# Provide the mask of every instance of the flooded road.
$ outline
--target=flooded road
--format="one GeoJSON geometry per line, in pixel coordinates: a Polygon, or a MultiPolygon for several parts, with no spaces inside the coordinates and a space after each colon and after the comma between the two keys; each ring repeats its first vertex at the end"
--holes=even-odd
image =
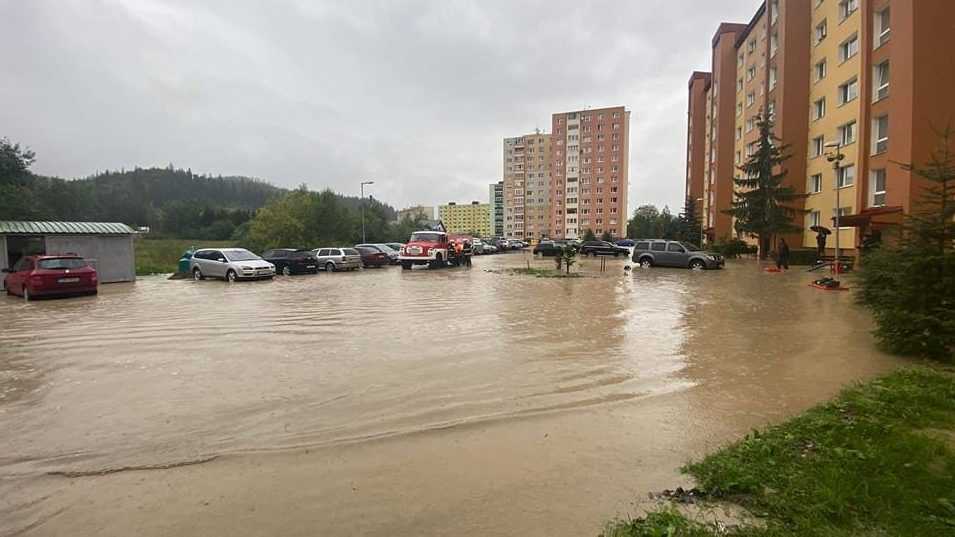
{"type": "Polygon", "coordinates": [[[732,263],[723,271],[697,272],[669,269],[623,271],[625,261],[609,260],[607,273],[598,273],[599,261],[583,259],[579,268],[593,277],[555,280],[487,271],[525,265],[524,253],[477,257],[472,270],[408,271],[392,268],[242,283],[170,281],[158,276],[102,287],[98,297],[29,302],[0,296],[0,535],[451,535],[595,535],[606,518],[635,512],[647,492],[687,483],[678,466],[756,427],[780,420],[834,394],[844,383],[885,372],[900,362],[873,349],[868,316],[852,303],[851,293],[827,293],[806,287],[813,276],[800,272],[761,274],[753,262],[732,263]]]}

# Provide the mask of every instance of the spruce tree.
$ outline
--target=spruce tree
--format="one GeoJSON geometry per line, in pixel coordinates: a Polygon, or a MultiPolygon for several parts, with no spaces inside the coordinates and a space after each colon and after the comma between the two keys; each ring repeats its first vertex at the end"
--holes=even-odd
{"type": "Polygon", "coordinates": [[[955,351],[955,242],[955,133],[950,128],[940,133],[938,146],[924,166],[904,165],[903,168],[922,178],[924,186],[904,221],[900,236],[865,254],[859,280],[861,301],[872,309],[877,327],[874,334],[884,347],[893,352],[951,361],[955,351]]]}
{"type": "Polygon", "coordinates": [[[679,216],[679,239],[694,244],[698,245],[702,244],[702,234],[701,225],[702,221],[697,206],[696,200],[688,196],[685,201],[683,211],[679,216]]]}
{"type": "Polygon", "coordinates": [[[773,134],[773,123],[771,119],[756,116],[759,133],[758,148],[738,169],[742,174],[734,179],[734,198],[731,208],[723,211],[736,219],[735,225],[738,232],[758,238],[760,259],[766,259],[774,238],[778,234],[801,231],[801,227],[793,223],[793,216],[804,211],[794,206],[795,202],[805,197],[793,188],[782,184],[787,173],[782,164],[792,156],[787,153],[789,145],[779,145],[773,134]]]}

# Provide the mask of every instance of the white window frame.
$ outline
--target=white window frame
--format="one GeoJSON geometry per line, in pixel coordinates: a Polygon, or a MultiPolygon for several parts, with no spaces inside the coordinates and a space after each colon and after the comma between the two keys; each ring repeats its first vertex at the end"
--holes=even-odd
{"type": "Polygon", "coordinates": [[[857,77],[854,77],[839,85],[838,90],[839,106],[843,105],[853,101],[858,97],[858,90],[859,82],[857,77]],[[855,91],[852,91],[853,87],[855,91]]]}
{"type": "Polygon", "coordinates": [[[855,142],[857,137],[857,125],[856,121],[851,121],[840,126],[838,130],[841,146],[846,146],[855,142]],[[848,132],[852,136],[847,136],[848,132]]]}
{"type": "Polygon", "coordinates": [[[890,7],[887,6],[882,10],[875,13],[873,19],[874,28],[873,35],[873,47],[876,49],[888,42],[891,34],[891,16],[890,7]]]}
{"type": "Polygon", "coordinates": [[[870,170],[869,201],[869,207],[880,207],[885,206],[886,202],[887,176],[887,172],[885,168],[880,168],[870,170]],[[880,190],[876,187],[880,176],[882,181],[882,189],[880,190]]]}
{"type": "Polygon", "coordinates": [[[875,155],[883,153],[888,150],[889,136],[889,118],[888,114],[885,114],[872,119],[872,154],[875,155]],[[885,132],[880,136],[879,132],[883,119],[885,122],[885,132]]]}
{"type": "Polygon", "coordinates": [[[828,73],[827,59],[823,58],[822,60],[816,63],[814,67],[815,81],[818,82],[825,79],[828,73]]]}
{"type": "Polygon", "coordinates": [[[837,188],[843,188],[853,186],[855,178],[855,164],[850,164],[848,165],[839,167],[837,174],[837,188]]]}
{"type": "Polygon", "coordinates": [[[815,44],[817,45],[824,41],[828,35],[827,20],[823,19],[820,23],[815,26],[814,31],[815,44]]]}
{"type": "Polygon", "coordinates": [[[821,173],[810,175],[809,179],[808,190],[810,194],[819,193],[822,191],[822,182],[823,178],[821,173]]]}
{"type": "Polygon", "coordinates": [[[814,121],[824,118],[826,114],[826,101],[825,97],[813,101],[813,107],[812,116],[814,121]]]}
{"type": "Polygon", "coordinates": [[[889,60],[887,59],[873,67],[873,102],[876,102],[889,96],[889,91],[891,72],[889,60]],[[885,80],[884,82],[880,81],[883,77],[883,71],[885,80]]]}
{"type": "Polygon", "coordinates": [[[839,57],[841,62],[845,62],[854,57],[859,51],[859,41],[858,34],[854,34],[839,45],[839,57]]]}

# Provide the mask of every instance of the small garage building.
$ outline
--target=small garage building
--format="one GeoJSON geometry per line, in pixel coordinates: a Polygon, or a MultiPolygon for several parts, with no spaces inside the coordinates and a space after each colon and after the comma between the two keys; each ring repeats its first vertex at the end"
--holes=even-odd
{"type": "Polygon", "coordinates": [[[43,255],[72,254],[84,257],[97,269],[99,281],[103,283],[131,281],[135,280],[134,230],[123,223],[81,222],[7,221],[0,221],[0,267],[12,267],[23,255],[43,255]]]}

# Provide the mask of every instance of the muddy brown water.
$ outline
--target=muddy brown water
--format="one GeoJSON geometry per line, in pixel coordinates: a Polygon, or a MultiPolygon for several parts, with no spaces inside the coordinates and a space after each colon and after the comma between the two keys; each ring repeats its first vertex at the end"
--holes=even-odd
{"type": "Polygon", "coordinates": [[[489,271],[525,265],[525,254],[476,257],[473,269],[404,272],[396,268],[242,283],[170,281],[158,276],[102,287],[98,297],[45,301],[0,300],[0,535],[450,535],[595,535],[606,519],[640,512],[648,492],[690,483],[678,466],[757,427],[779,421],[832,395],[845,383],[883,373],[900,362],[874,349],[868,317],[847,294],[817,291],[806,286],[813,276],[799,271],[763,274],[753,262],[732,263],[723,271],[694,272],[674,269],[624,270],[625,260],[608,260],[606,274],[592,258],[579,264],[589,278],[551,280],[489,271]]]}

